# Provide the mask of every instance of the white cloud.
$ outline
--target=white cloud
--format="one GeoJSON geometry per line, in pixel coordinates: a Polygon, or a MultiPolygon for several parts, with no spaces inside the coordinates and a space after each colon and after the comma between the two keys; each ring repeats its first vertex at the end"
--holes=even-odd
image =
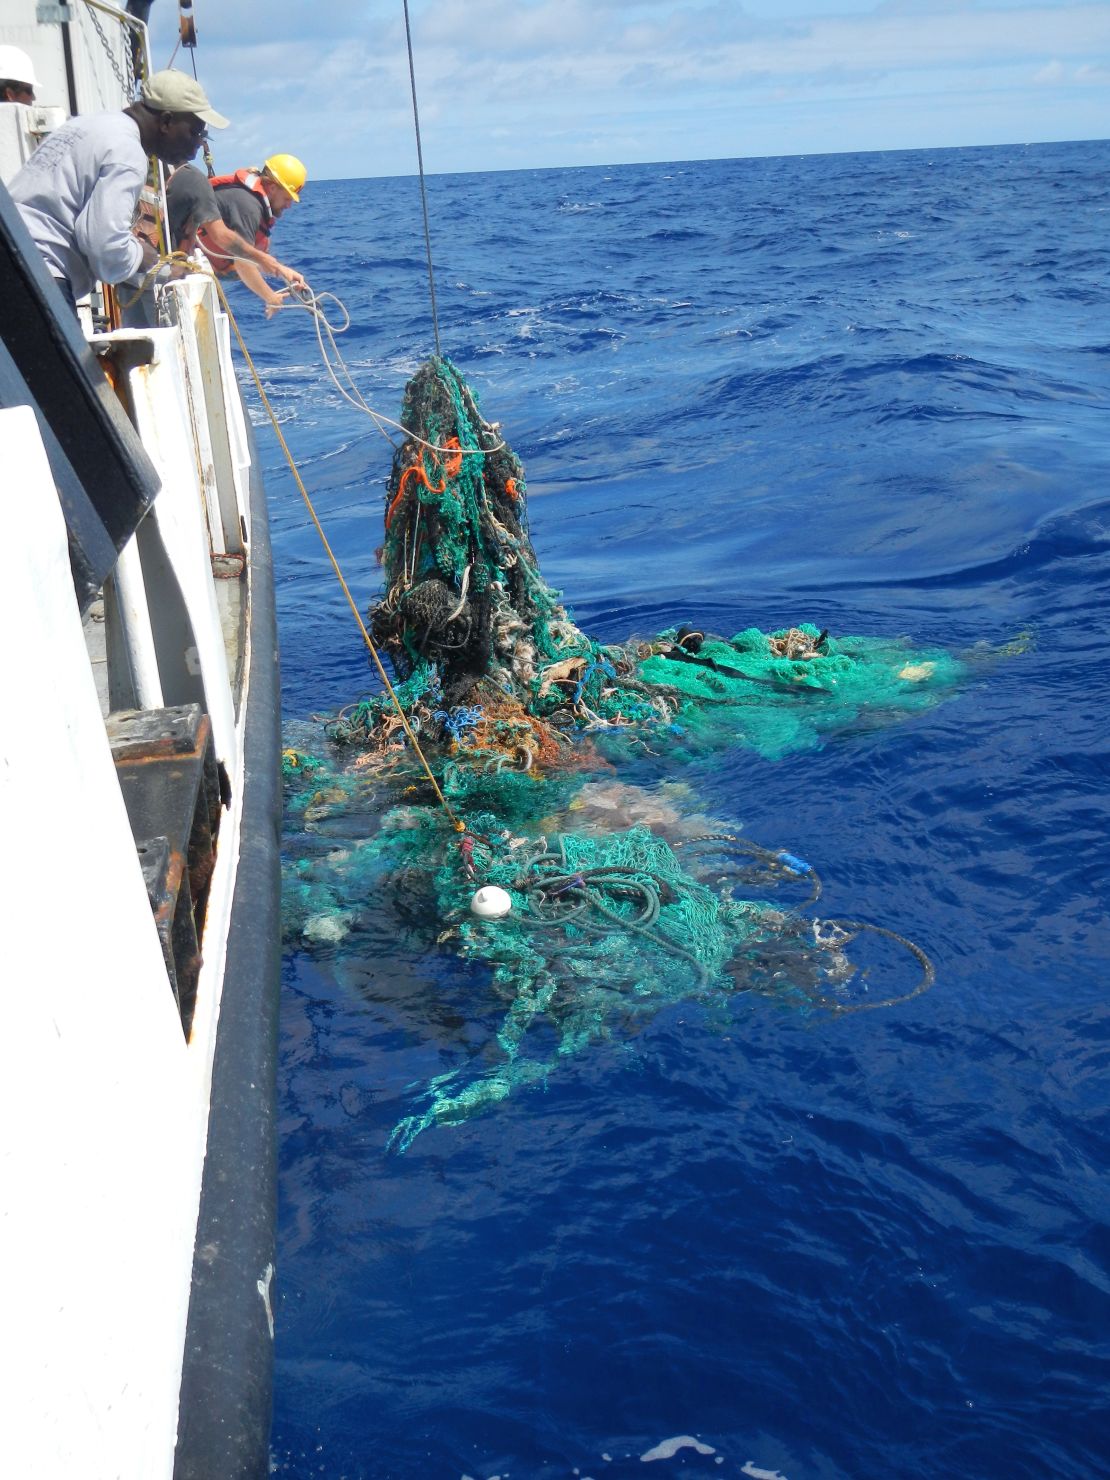
{"type": "MultiPolygon", "coordinates": [[[[860,114],[904,94],[926,99],[921,119],[966,100],[970,119],[985,88],[1008,99],[1016,139],[1028,130],[1022,90],[1035,78],[1040,96],[1096,94],[1110,69],[1110,3],[1003,0],[884,0],[863,11],[856,0],[790,0],[787,13],[767,14],[771,1],[681,0],[410,0],[426,162],[431,170],[593,160],[610,140],[609,159],[674,157],[674,120],[682,117],[685,149],[718,154],[738,132],[737,115],[763,109],[762,137],[773,138],[777,118],[785,146],[797,147],[797,129],[785,110],[806,104],[814,114],[854,99],[860,114]],[[496,160],[484,157],[489,141],[498,141],[496,160]],[[553,158],[558,147],[579,151],[553,158]]],[[[408,73],[401,6],[394,0],[225,0],[198,0],[198,65],[215,103],[234,120],[225,148],[266,147],[272,137],[295,152],[298,138],[326,174],[408,173],[412,166],[408,73]]],[[[1110,132],[1110,113],[1102,125],[1062,117],[1056,137],[1110,132]]],[[[829,147],[815,121],[809,148],[829,147]]]]}

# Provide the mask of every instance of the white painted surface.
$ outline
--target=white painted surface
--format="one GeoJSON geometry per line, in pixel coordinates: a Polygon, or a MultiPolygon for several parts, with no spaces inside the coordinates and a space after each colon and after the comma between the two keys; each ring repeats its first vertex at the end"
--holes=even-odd
{"type": "Polygon", "coordinates": [[[0,851],[0,926],[4,943],[4,1027],[0,1040],[0,1269],[5,1371],[0,1388],[5,1472],[22,1480],[117,1477],[151,1480],[170,1475],[201,1168],[197,1132],[207,1112],[182,1034],[106,738],[74,596],[64,525],[33,415],[21,408],[0,411],[7,487],[5,518],[9,548],[20,552],[0,586],[0,685],[6,712],[0,739],[0,806],[6,844],[0,851]]]}
{"type": "Polygon", "coordinates": [[[37,78],[36,103],[64,108],[68,115],[68,100],[61,31],[59,26],[39,25],[36,20],[37,0],[4,0],[0,12],[0,43],[18,46],[30,56],[37,78]]]}
{"type": "MultiPolygon", "coordinates": [[[[94,22],[90,5],[74,2],[70,33],[79,113],[92,113],[124,107],[129,100],[116,74],[127,74],[127,35],[137,33],[145,49],[147,42],[147,27],[124,15],[125,6],[99,5],[96,13],[99,29],[94,22]]],[[[37,21],[38,0],[0,0],[0,43],[20,46],[31,58],[39,84],[36,90],[36,103],[69,110],[69,96],[65,69],[61,26],[37,21]]]]}
{"type": "MultiPolygon", "coordinates": [[[[234,803],[223,817],[209,898],[191,1041],[185,1045],[108,746],[73,591],[64,526],[31,410],[0,410],[7,541],[19,556],[0,588],[0,689],[5,718],[0,730],[0,924],[4,942],[0,982],[5,1018],[0,1050],[0,1290],[2,1473],[26,1480],[168,1480],[172,1474],[180,1380],[214,1052],[239,849],[244,768],[212,578],[199,449],[222,437],[223,463],[210,493],[231,549],[240,549],[249,489],[245,426],[228,350],[228,326],[210,282],[190,281],[172,289],[208,313],[209,337],[204,396],[189,398],[187,363],[201,367],[189,311],[181,330],[155,331],[156,363],[131,377],[136,420],[164,483],[151,518],[187,607],[201,679],[219,754],[229,773],[234,803]]],[[[0,40],[23,46],[34,58],[44,104],[67,102],[58,27],[35,25],[35,0],[0,0],[0,40]]],[[[122,107],[126,98],[82,4],[74,37],[80,111],[122,107]]],[[[31,109],[0,108],[0,169],[5,169],[5,127],[17,166],[27,154],[31,109]]],[[[164,621],[163,601],[131,554],[123,563],[136,581],[135,621],[143,644],[142,594],[164,621]]],[[[120,25],[100,11],[117,63],[123,57],[120,25]]],[[[152,680],[143,697],[154,704],[160,696],[152,680]]]]}
{"type": "Polygon", "coordinates": [[[0,104],[0,180],[6,185],[26,161],[45,135],[65,121],[66,114],[63,109],[13,103],[0,104]]]}
{"type": "Polygon", "coordinates": [[[249,483],[250,457],[243,405],[237,390],[232,348],[232,328],[227,314],[221,311],[216,319],[219,348],[221,381],[224,388],[224,402],[234,473],[236,493],[240,511],[240,542],[249,544],[250,531],[249,498],[249,483]],[[227,394],[228,388],[232,388],[234,394],[227,394]]]}
{"type": "Polygon", "coordinates": [[[180,340],[186,390],[188,394],[198,480],[204,492],[209,541],[214,552],[225,554],[227,550],[220,507],[215,448],[207,414],[206,391],[195,327],[195,315],[207,296],[215,297],[215,289],[207,279],[198,275],[192,275],[169,285],[164,292],[163,304],[169,309],[173,322],[182,325],[180,340]]]}
{"type": "Polygon", "coordinates": [[[154,363],[130,371],[129,384],[139,436],[161,479],[161,488],[151,511],[184,598],[195,639],[183,656],[190,673],[199,671],[218,756],[231,771],[235,768],[238,746],[223,635],[213,581],[203,492],[198,481],[194,439],[189,425],[190,406],[179,329],[159,329],[147,331],[121,331],[107,338],[139,337],[154,344],[154,363]]]}
{"type": "Polygon", "coordinates": [[[146,587],[136,540],[133,535],[120,553],[113,574],[124,647],[138,708],[163,708],[163,696],[151,625],[151,620],[146,587]]]}
{"type": "Polygon", "coordinates": [[[233,441],[236,430],[224,388],[235,383],[227,347],[228,319],[221,311],[214,285],[206,281],[205,291],[193,300],[192,329],[195,334],[212,450],[225,549],[230,552],[240,552],[244,546],[242,515],[247,505],[246,488],[239,466],[239,453],[233,441]]]}

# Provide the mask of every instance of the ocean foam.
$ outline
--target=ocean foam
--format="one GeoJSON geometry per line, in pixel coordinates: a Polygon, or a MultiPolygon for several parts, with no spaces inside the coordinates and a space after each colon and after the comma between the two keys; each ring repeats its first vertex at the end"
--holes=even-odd
{"type": "Polygon", "coordinates": [[[661,1442],[656,1446],[640,1456],[642,1462],[672,1458],[679,1451],[685,1448],[692,1448],[700,1454],[710,1455],[716,1452],[712,1446],[705,1445],[691,1435],[681,1435],[661,1442]]]}

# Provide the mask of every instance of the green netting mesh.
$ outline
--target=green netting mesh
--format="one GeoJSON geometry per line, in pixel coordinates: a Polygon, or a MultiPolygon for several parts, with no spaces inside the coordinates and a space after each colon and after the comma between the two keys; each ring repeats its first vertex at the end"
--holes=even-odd
{"type": "MultiPolygon", "coordinates": [[[[401,1151],[424,1129],[465,1119],[546,1076],[560,1061],[679,1000],[725,1001],[738,992],[769,990],[802,1006],[843,1006],[837,992],[849,973],[839,941],[822,941],[812,919],[733,892],[808,882],[809,866],[789,855],[774,855],[725,835],[714,841],[693,833],[670,842],[645,825],[619,826],[635,816],[633,789],[616,786],[612,809],[595,805],[591,822],[578,797],[543,824],[515,833],[492,813],[468,810],[463,836],[446,827],[436,809],[409,802],[383,809],[367,835],[357,831],[368,822],[369,785],[299,767],[289,798],[289,832],[297,852],[287,865],[283,904],[288,935],[319,950],[355,943],[369,901],[416,896],[429,933],[462,957],[489,965],[493,997],[503,1005],[500,1026],[480,1062],[436,1078],[421,1091],[422,1107],[397,1125],[391,1143],[401,1151]],[[513,910],[501,919],[483,920],[470,913],[477,885],[497,885],[509,894],[513,910]],[[564,825],[577,817],[583,828],[569,832],[564,825]],[[608,831],[596,819],[606,811],[608,831]]],[[[677,815],[663,810],[656,815],[673,829],[677,815]]]]}
{"type": "Polygon", "coordinates": [[[402,418],[411,435],[396,455],[385,500],[384,594],[371,613],[371,630],[397,673],[396,695],[429,766],[464,831],[451,829],[387,695],[367,694],[317,729],[291,733],[286,753],[288,853],[284,907],[289,935],[318,949],[345,949],[367,899],[401,888],[424,899],[430,939],[487,966],[505,1015],[481,1066],[438,1078],[425,1088],[423,1107],[397,1125],[393,1143],[403,1150],[426,1127],[457,1121],[546,1076],[555,1062],[612,1032],[612,1024],[677,999],[759,989],[802,1004],[842,1007],[853,970],[844,947],[864,927],[814,920],[761,898],[774,885],[816,881],[809,864],[723,836],[707,872],[695,822],[640,806],[635,789],[614,780],[623,762],[651,757],[656,781],[687,758],[741,745],[771,759],[815,746],[832,733],[884,724],[940,701],[962,679],[965,665],[940,649],[916,649],[903,640],[831,635],[807,623],[769,634],[751,628],[728,638],[684,627],[622,644],[599,645],[577,627],[540,573],[528,531],[524,470],[454,366],[440,357],[425,363],[406,389],[402,418]],[[513,907],[503,920],[478,920],[469,909],[477,885],[504,887],[513,907]],[[608,811],[597,802],[608,786],[620,798],[608,811]]]}
{"type": "Polygon", "coordinates": [[[770,759],[817,746],[826,733],[882,723],[932,706],[962,678],[966,666],[942,649],[915,649],[903,640],[822,636],[812,624],[803,623],[788,632],[766,634],[752,627],[729,639],[707,637],[698,644],[696,654],[687,653],[669,632],[663,639],[671,639],[669,654],[656,652],[639,665],[639,677],[682,697],[676,714],[688,746],[703,749],[725,743],[741,744],[770,759]],[[789,656],[783,651],[793,634],[797,638],[792,650],[806,656],[789,656]]]}

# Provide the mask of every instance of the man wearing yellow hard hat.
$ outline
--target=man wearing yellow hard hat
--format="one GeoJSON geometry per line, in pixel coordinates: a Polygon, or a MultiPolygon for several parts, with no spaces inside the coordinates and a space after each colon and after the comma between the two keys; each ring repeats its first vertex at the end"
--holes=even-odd
{"type": "MultiPolygon", "coordinates": [[[[224,223],[261,252],[268,252],[271,232],[276,221],[291,204],[298,202],[307,177],[305,166],[292,154],[280,153],[269,157],[261,168],[240,169],[232,174],[213,178],[211,182],[224,223]]],[[[239,257],[230,262],[202,227],[197,234],[198,243],[210,258],[214,270],[222,276],[234,270],[241,280],[266,303],[269,313],[280,307],[284,294],[271,288],[256,265],[239,257]]]]}

